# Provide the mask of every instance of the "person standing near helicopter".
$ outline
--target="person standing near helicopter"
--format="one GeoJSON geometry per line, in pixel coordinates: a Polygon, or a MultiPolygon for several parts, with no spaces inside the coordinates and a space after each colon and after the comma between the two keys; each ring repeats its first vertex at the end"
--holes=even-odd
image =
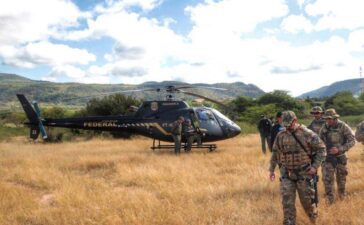
{"type": "Polygon", "coordinates": [[[174,141],[175,147],[175,154],[178,155],[180,154],[181,145],[182,129],[182,125],[184,121],[184,117],[183,116],[179,116],[177,120],[173,123],[172,130],[172,136],[174,141]]]}

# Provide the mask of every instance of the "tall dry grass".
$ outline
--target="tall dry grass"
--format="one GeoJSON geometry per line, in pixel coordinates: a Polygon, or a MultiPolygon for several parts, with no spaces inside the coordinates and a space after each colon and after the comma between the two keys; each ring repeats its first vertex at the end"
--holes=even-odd
{"type": "MultiPolygon", "coordinates": [[[[258,135],[248,135],[221,142],[217,151],[209,154],[206,150],[198,150],[188,154],[184,153],[177,157],[170,151],[160,151],[152,152],[149,148],[151,143],[150,139],[118,140],[94,140],[83,142],[56,144],[34,144],[21,140],[0,143],[0,224],[32,224],[36,225],[49,224],[85,225],[90,224],[106,225],[123,224],[151,225],[156,224],[188,225],[193,224],[232,224],[267,225],[282,224],[282,212],[278,185],[280,181],[270,182],[267,178],[269,155],[261,155],[258,135]]],[[[363,145],[357,144],[350,152],[348,187],[349,198],[345,201],[339,201],[330,207],[326,206],[322,198],[323,189],[321,180],[319,184],[321,200],[319,207],[320,214],[318,224],[356,224],[364,224],[364,218],[361,211],[364,207],[364,166],[363,145]]],[[[300,206],[298,206],[298,224],[310,224],[300,206]]]]}

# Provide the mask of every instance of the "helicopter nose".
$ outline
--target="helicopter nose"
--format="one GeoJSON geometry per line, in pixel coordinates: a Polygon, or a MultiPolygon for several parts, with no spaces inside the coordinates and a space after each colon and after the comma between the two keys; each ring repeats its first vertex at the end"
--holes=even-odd
{"type": "Polygon", "coordinates": [[[236,136],[240,134],[241,133],[241,129],[238,125],[234,124],[233,131],[233,136],[236,136]]]}
{"type": "Polygon", "coordinates": [[[234,124],[232,124],[228,129],[227,135],[229,136],[227,137],[234,137],[240,134],[241,133],[241,129],[238,125],[234,124]]]}

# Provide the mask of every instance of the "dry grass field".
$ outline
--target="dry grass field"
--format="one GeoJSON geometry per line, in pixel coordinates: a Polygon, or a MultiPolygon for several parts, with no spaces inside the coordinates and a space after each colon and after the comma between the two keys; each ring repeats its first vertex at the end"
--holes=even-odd
{"type": "MultiPolygon", "coordinates": [[[[146,225],[158,224],[163,225],[224,224],[271,225],[282,223],[282,213],[278,186],[280,181],[269,182],[267,169],[270,155],[261,155],[258,135],[248,135],[218,143],[218,151],[211,153],[201,149],[188,154],[183,153],[178,157],[166,150],[153,152],[149,149],[151,143],[150,139],[139,138],[132,140],[94,140],[71,143],[54,144],[30,143],[22,139],[0,143],[0,225],[28,224],[33,225],[57,224],[74,225],[111,225],[115,224],[146,225]]],[[[318,224],[333,225],[339,224],[350,225],[364,224],[364,157],[363,152],[364,146],[357,144],[349,153],[349,174],[347,187],[349,195],[347,201],[339,201],[329,208],[324,204],[322,181],[319,182],[320,199],[318,224]]],[[[302,208],[298,205],[298,224],[310,224],[303,212],[302,208]]]]}

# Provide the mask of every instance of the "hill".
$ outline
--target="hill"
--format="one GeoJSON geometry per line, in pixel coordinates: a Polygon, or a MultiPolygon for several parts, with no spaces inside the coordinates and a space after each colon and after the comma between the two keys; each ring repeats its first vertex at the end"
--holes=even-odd
{"type": "MultiPolygon", "coordinates": [[[[73,225],[80,224],[93,224],[108,225],[127,224],[150,225],[200,225],[204,224],[245,225],[282,225],[282,211],[278,176],[275,182],[268,181],[268,171],[269,155],[261,155],[259,135],[255,134],[218,142],[218,151],[211,153],[201,150],[183,153],[178,158],[170,151],[165,150],[153,152],[149,148],[151,143],[151,139],[139,138],[128,140],[105,140],[95,139],[88,141],[53,144],[47,144],[28,142],[22,139],[5,142],[0,142],[0,224],[18,225],[31,224],[73,225]]],[[[364,206],[364,160],[361,154],[363,145],[357,144],[348,154],[350,161],[348,165],[349,172],[347,184],[348,198],[344,201],[337,201],[330,207],[325,204],[322,181],[318,182],[320,196],[318,224],[344,225],[364,225],[362,210],[364,206]]],[[[306,225],[311,224],[297,201],[297,224],[306,225]]]]}
{"type": "MultiPolygon", "coordinates": [[[[189,85],[191,84],[173,81],[153,82],[146,82],[138,85],[122,84],[93,84],[71,83],[58,83],[43,81],[31,80],[18,75],[0,73],[0,101],[6,105],[16,101],[16,93],[24,93],[29,99],[35,99],[43,103],[53,103],[77,106],[82,105],[89,100],[87,98],[75,99],[78,97],[95,95],[112,92],[127,90],[151,88],[159,88],[170,85],[189,85]]],[[[251,84],[247,84],[240,82],[233,83],[224,83],[208,84],[200,83],[191,85],[226,88],[227,90],[223,91],[219,90],[203,89],[193,89],[193,92],[220,100],[230,99],[240,95],[252,97],[257,97],[265,93],[256,86],[251,84]]],[[[150,100],[164,98],[164,95],[160,93],[150,92],[135,92],[131,95],[141,99],[150,100]]],[[[180,95],[178,97],[183,99],[188,97],[180,95]]]]}
{"type": "Polygon", "coordinates": [[[361,82],[363,82],[364,78],[360,79],[353,79],[341,81],[336,82],[328,86],[325,86],[320,88],[303,94],[298,97],[301,98],[312,97],[310,98],[316,97],[320,98],[334,95],[336,93],[342,91],[349,91],[353,93],[353,95],[359,95],[361,90],[361,82]]]}

